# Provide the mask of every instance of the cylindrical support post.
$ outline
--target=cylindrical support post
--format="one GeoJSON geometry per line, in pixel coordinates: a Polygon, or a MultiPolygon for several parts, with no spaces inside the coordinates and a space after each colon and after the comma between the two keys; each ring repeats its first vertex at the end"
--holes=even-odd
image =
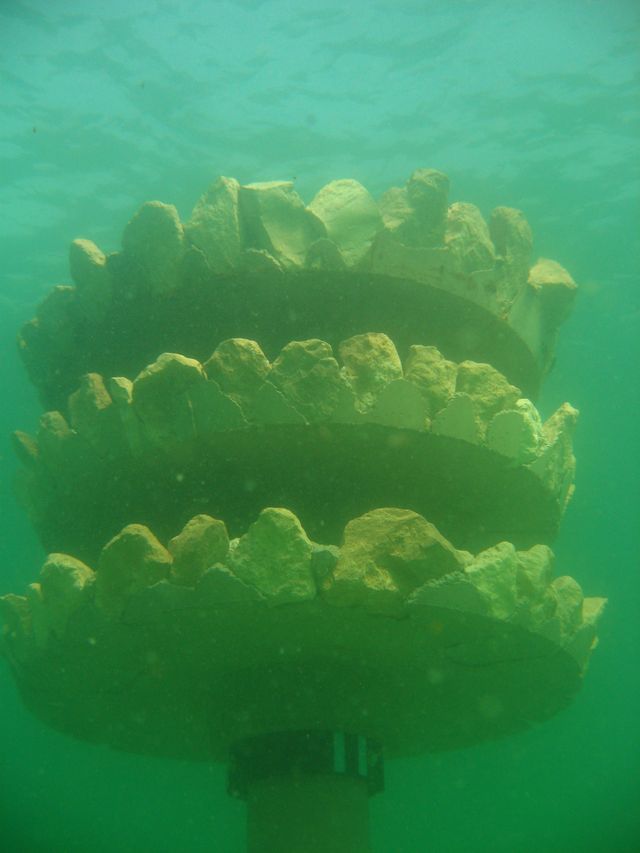
{"type": "Polygon", "coordinates": [[[378,745],[367,739],[350,734],[327,732],[286,732],[266,735],[242,741],[231,751],[229,773],[229,794],[246,800],[248,853],[370,853],[368,798],[383,788],[382,752],[378,745]]]}
{"type": "Polygon", "coordinates": [[[247,798],[247,853],[370,853],[368,792],[364,781],[348,777],[311,775],[304,775],[297,778],[278,777],[254,782],[249,788],[247,798]]]}

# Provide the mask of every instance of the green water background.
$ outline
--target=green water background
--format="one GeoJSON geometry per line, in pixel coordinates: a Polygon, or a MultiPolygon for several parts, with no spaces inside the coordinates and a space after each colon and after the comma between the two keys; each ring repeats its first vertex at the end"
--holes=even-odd
{"type": "MultiPolygon", "coordinates": [[[[218,173],[249,181],[293,178],[306,201],[329,179],[353,176],[377,194],[404,181],[416,166],[438,167],[452,177],[451,200],[472,201],[487,215],[498,203],[522,208],[534,228],[535,252],[568,266],[581,288],[575,314],[562,332],[557,362],[539,403],[545,415],[566,398],[582,410],[575,446],[579,464],[577,490],[555,547],[561,572],[575,575],[587,593],[611,598],[585,687],[571,708],[538,729],[467,751],[388,763],[386,795],[371,801],[375,853],[550,851],[561,853],[630,853],[640,849],[640,745],[638,499],[640,192],[640,5],[631,0],[426,2],[215,2],[0,0],[0,222],[0,588],[20,592],[39,570],[43,553],[12,495],[13,461],[7,437],[12,428],[34,429],[39,410],[15,351],[15,332],[52,284],[68,282],[67,246],[77,235],[93,239],[105,250],[117,250],[122,227],[143,200],[158,199],[176,204],[183,218],[218,173]]],[[[136,851],[243,851],[243,806],[225,797],[223,768],[134,757],[73,741],[45,728],[23,709],[5,665],[0,665],[0,850],[44,853],[132,853],[136,851]]]]}

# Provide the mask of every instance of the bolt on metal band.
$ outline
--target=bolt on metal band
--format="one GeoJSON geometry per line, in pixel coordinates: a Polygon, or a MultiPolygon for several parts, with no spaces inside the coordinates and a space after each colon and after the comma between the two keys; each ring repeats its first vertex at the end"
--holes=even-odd
{"type": "Polygon", "coordinates": [[[230,751],[227,788],[229,795],[244,800],[252,783],[272,777],[297,777],[316,774],[348,776],[365,780],[369,796],[384,791],[384,767],[382,746],[374,740],[350,733],[323,731],[296,731],[271,733],[243,740],[235,744],[230,751]]]}

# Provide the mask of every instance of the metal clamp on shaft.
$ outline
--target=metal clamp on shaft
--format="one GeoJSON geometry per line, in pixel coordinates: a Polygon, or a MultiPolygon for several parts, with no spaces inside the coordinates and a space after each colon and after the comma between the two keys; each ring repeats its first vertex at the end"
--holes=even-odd
{"type": "Polygon", "coordinates": [[[353,734],[325,731],[295,731],[271,733],[242,740],[235,744],[230,751],[227,789],[230,796],[245,800],[252,783],[272,777],[298,777],[308,775],[341,775],[365,780],[369,796],[382,792],[384,788],[384,767],[382,746],[374,740],[353,734]]]}

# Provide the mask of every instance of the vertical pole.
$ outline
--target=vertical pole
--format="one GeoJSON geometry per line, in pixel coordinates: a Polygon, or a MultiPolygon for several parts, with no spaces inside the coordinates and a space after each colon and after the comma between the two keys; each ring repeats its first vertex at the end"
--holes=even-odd
{"type": "Polygon", "coordinates": [[[277,777],[254,782],[249,787],[247,797],[247,853],[370,853],[368,793],[365,780],[335,775],[303,775],[297,778],[277,777]]]}
{"type": "Polygon", "coordinates": [[[248,853],[371,853],[369,830],[369,797],[384,789],[384,773],[381,746],[366,738],[341,732],[317,731],[273,732],[236,743],[230,754],[228,788],[230,795],[246,800],[248,853]]]}

